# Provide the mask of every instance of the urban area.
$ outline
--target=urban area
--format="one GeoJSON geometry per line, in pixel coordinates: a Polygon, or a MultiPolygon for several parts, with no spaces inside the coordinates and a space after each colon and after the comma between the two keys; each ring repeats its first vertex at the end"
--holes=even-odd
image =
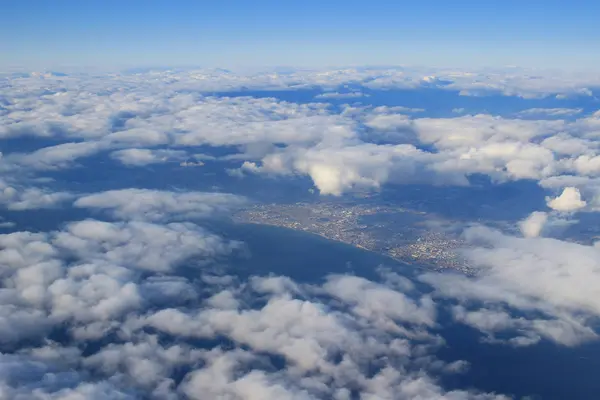
{"type": "Polygon", "coordinates": [[[304,231],[370,251],[379,253],[401,262],[414,264],[435,270],[452,269],[468,274],[474,272],[456,250],[466,245],[459,236],[433,226],[431,219],[424,212],[382,205],[345,204],[337,202],[299,203],[290,204],[260,204],[241,210],[233,216],[236,222],[264,224],[304,231]]]}

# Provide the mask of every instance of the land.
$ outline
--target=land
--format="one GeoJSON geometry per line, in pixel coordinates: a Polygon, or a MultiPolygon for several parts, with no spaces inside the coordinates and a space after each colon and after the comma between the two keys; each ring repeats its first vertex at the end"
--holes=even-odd
{"type": "Polygon", "coordinates": [[[418,263],[420,266],[436,270],[452,269],[468,274],[474,272],[456,250],[466,245],[458,235],[444,228],[444,221],[432,218],[425,212],[386,205],[368,204],[357,204],[341,202],[323,202],[309,203],[299,202],[291,204],[262,204],[243,209],[234,215],[234,220],[239,222],[271,225],[313,233],[326,238],[385,255],[401,262],[418,263]]]}

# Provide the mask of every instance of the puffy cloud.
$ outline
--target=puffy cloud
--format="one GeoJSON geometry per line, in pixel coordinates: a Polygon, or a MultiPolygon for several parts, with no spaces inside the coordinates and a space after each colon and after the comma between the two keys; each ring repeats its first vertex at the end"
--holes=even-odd
{"type": "MultiPolygon", "coordinates": [[[[108,381],[84,382],[84,376],[73,369],[62,369],[58,366],[63,363],[65,359],[45,359],[44,354],[29,354],[31,355],[0,354],[0,370],[2,374],[0,381],[0,394],[3,398],[16,400],[27,399],[77,400],[82,399],[107,399],[132,400],[137,397],[126,389],[118,388],[108,381]]],[[[54,352],[52,348],[40,349],[54,352]]],[[[64,352],[61,356],[71,356],[64,352]]]]}
{"type": "Polygon", "coordinates": [[[324,194],[339,194],[356,186],[378,188],[387,182],[410,182],[417,177],[422,180],[452,184],[466,184],[466,176],[477,173],[485,174],[496,180],[507,180],[532,179],[540,181],[567,173],[594,175],[597,171],[593,140],[574,136],[563,131],[580,131],[579,123],[569,124],[562,120],[552,121],[514,120],[486,115],[465,116],[454,118],[426,118],[412,119],[404,115],[391,113],[387,110],[374,109],[370,112],[363,110],[345,112],[346,117],[358,118],[365,126],[376,131],[360,139],[356,136],[339,137],[334,141],[289,146],[282,149],[272,149],[258,161],[246,161],[241,170],[257,173],[280,174],[299,173],[309,175],[319,189],[323,188],[324,194]],[[386,139],[390,144],[368,143],[368,139],[386,139]],[[417,150],[425,146],[433,146],[434,150],[417,150]],[[409,177],[407,179],[389,178],[396,176],[409,177]]]}
{"type": "Polygon", "coordinates": [[[548,238],[528,237],[524,238],[512,237],[484,227],[475,227],[466,231],[466,238],[472,246],[463,253],[473,265],[480,267],[474,277],[426,274],[421,278],[436,288],[438,295],[456,299],[464,307],[455,309],[457,319],[481,329],[489,334],[500,331],[517,332],[525,333],[528,340],[516,339],[516,344],[535,343],[542,337],[562,344],[571,346],[598,338],[594,323],[600,315],[600,304],[597,300],[600,275],[600,255],[597,246],[590,246],[548,238]]]}
{"type": "Polygon", "coordinates": [[[376,324],[381,324],[384,329],[394,325],[394,320],[429,326],[433,326],[435,322],[435,306],[431,299],[423,297],[419,305],[402,293],[362,278],[351,276],[332,276],[324,286],[325,290],[334,297],[354,306],[353,313],[364,318],[376,324]]]}
{"type": "Polygon", "coordinates": [[[462,185],[467,183],[463,174],[452,171],[445,172],[440,168],[429,168],[428,161],[432,158],[431,154],[422,151],[411,145],[377,145],[369,143],[356,144],[343,147],[317,147],[305,150],[296,148],[292,148],[269,155],[261,160],[261,165],[248,162],[242,166],[242,170],[257,173],[283,174],[300,173],[310,176],[316,186],[322,194],[339,195],[346,191],[356,188],[378,189],[387,182],[404,183],[412,183],[422,181],[437,184],[453,184],[462,185]]]}
{"type": "MultiPolygon", "coordinates": [[[[234,242],[228,242],[191,224],[170,224],[162,226],[138,222],[123,224],[87,220],[66,225],[65,230],[46,234],[41,233],[19,232],[0,236],[0,258],[2,265],[0,273],[4,290],[0,299],[3,341],[18,342],[27,338],[36,338],[47,333],[58,324],[73,320],[72,335],[81,338],[91,338],[102,337],[106,331],[118,325],[118,320],[126,314],[141,307],[148,301],[143,296],[152,295],[152,302],[172,298],[171,291],[177,286],[179,296],[184,296],[186,287],[184,282],[150,280],[138,287],[139,271],[168,273],[189,260],[188,267],[204,265],[214,258],[232,251],[239,245],[234,242]]],[[[188,299],[194,298],[187,288],[188,299]]]]}
{"type": "Polygon", "coordinates": [[[32,187],[21,187],[12,185],[5,181],[0,179],[0,203],[10,210],[18,210],[18,211],[43,208],[53,208],[64,202],[73,198],[73,194],[66,192],[53,192],[47,189],[32,187]]]}
{"type": "Polygon", "coordinates": [[[522,233],[525,237],[536,237],[540,235],[548,219],[547,213],[537,211],[532,213],[525,219],[521,221],[519,225],[522,233]]]}
{"type": "Polygon", "coordinates": [[[516,120],[480,114],[479,115],[450,118],[422,118],[414,121],[415,128],[419,133],[421,140],[425,143],[435,144],[438,149],[450,149],[496,143],[509,142],[527,142],[536,137],[558,133],[565,127],[565,121],[544,121],[516,120]]]}
{"type": "Polygon", "coordinates": [[[547,203],[550,208],[557,211],[564,212],[570,212],[578,210],[586,206],[587,203],[581,199],[581,195],[578,189],[574,187],[566,187],[563,191],[561,195],[555,198],[547,198],[547,203]]]}
{"type": "Polygon", "coordinates": [[[177,368],[181,368],[193,365],[204,359],[204,351],[185,345],[174,344],[169,346],[160,345],[157,336],[143,335],[134,342],[128,342],[121,344],[110,344],[83,360],[83,366],[93,371],[95,370],[106,376],[116,376],[122,373],[135,385],[148,391],[153,398],[175,398],[174,388],[175,382],[171,377],[177,368]]]}
{"type": "Polygon", "coordinates": [[[204,218],[226,213],[246,203],[246,199],[240,196],[223,193],[185,192],[175,192],[141,189],[125,189],[102,192],[81,197],[74,202],[75,207],[108,210],[114,217],[124,219],[134,219],[155,221],[168,219],[185,220],[196,218],[204,218]]]}
{"type": "MultiPolygon", "coordinates": [[[[422,331],[423,327],[432,326],[435,313],[431,301],[426,298],[413,299],[387,286],[353,276],[333,276],[322,286],[305,286],[302,290],[309,298],[301,299],[296,286],[284,277],[252,278],[252,287],[258,289],[261,295],[268,293],[264,305],[257,308],[246,308],[236,301],[225,307],[214,307],[211,296],[210,307],[193,312],[186,312],[174,309],[164,309],[130,323],[133,328],[147,326],[180,338],[188,337],[205,339],[216,336],[228,338],[249,348],[245,350],[224,351],[215,349],[205,353],[206,366],[190,373],[182,384],[182,391],[193,398],[200,392],[217,396],[238,396],[242,398],[350,398],[353,391],[365,398],[397,398],[399,392],[409,398],[494,398],[503,397],[458,391],[446,393],[428,376],[409,373],[402,366],[408,366],[419,359],[421,350],[413,349],[409,338],[416,338],[434,348],[439,344],[437,338],[422,331]],[[262,354],[270,354],[283,357],[287,366],[267,373],[271,361],[262,354]],[[311,298],[310,293],[333,296],[334,301],[330,303],[311,298]],[[366,371],[375,366],[378,371],[373,375],[366,371]]],[[[242,295],[236,290],[227,289],[227,297],[231,299],[242,295]]]]}
{"type": "MultiPolygon", "coordinates": [[[[304,384],[312,386],[311,390],[296,387],[283,377],[255,370],[247,373],[240,373],[249,362],[256,359],[254,355],[239,351],[226,353],[218,352],[212,353],[205,369],[195,371],[189,375],[189,379],[184,384],[183,391],[190,399],[199,399],[207,393],[214,397],[232,397],[248,399],[296,399],[300,400],[309,399],[330,398],[339,400],[352,398],[352,393],[356,391],[353,382],[348,381],[348,388],[328,389],[326,383],[320,381],[315,377],[304,379],[304,384]]],[[[365,381],[368,390],[358,393],[363,399],[393,399],[397,398],[426,399],[497,399],[507,399],[503,396],[488,394],[478,394],[461,391],[445,392],[429,378],[424,376],[405,379],[398,371],[391,369],[384,369],[369,380],[365,381]]]]}
{"type": "MultiPolygon", "coordinates": [[[[543,339],[570,346],[598,338],[594,323],[600,314],[597,247],[538,237],[557,221],[556,213],[536,212],[520,223],[523,239],[482,228],[468,229],[465,256],[478,270],[475,276],[427,274],[421,278],[436,290],[433,294],[419,293],[413,284],[388,272],[382,283],[354,276],[330,276],[323,283],[308,285],[279,276],[241,278],[208,274],[221,268],[222,258],[242,246],[182,220],[211,217],[244,204],[243,198],[229,194],[128,189],[82,195],[73,203],[76,207],[103,211],[121,222],[89,220],[67,223],[60,231],[0,235],[0,344],[9,354],[0,355],[0,398],[143,398],[172,399],[187,397],[384,399],[403,398],[501,399],[498,395],[444,390],[436,377],[460,369],[465,363],[444,363],[434,356],[443,339],[437,335],[438,297],[450,298],[454,320],[481,330],[490,343],[507,341],[516,346],[531,345],[543,339]]],[[[322,194],[340,195],[355,188],[378,189],[389,183],[468,184],[468,175],[483,173],[495,180],[532,179],[548,190],[564,192],[547,204],[558,212],[595,208],[597,200],[582,201],[600,194],[597,138],[600,131],[600,115],[590,115],[574,121],[515,119],[473,114],[456,118],[418,118],[402,115],[424,111],[401,107],[333,107],[319,103],[298,104],[270,98],[204,96],[199,93],[253,88],[268,89],[320,87],[333,94],[347,83],[373,88],[419,88],[424,86],[473,94],[501,93],[531,97],[560,93],[583,94],[595,78],[558,76],[533,77],[523,71],[511,73],[397,69],[349,69],[284,73],[235,74],[222,71],[173,71],[105,76],[27,76],[3,82],[1,137],[42,136],[57,140],[50,147],[5,153],[0,168],[6,177],[0,189],[0,203],[13,210],[55,206],[73,195],[27,186],[28,175],[71,167],[78,160],[103,152],[129,166],[183,160],[199,146],[224,148],[227,156],[207,155],[207,159],[241,163],[240,172],[309,176],[322,194]]],[[[565,116],[578,110],[528,110],[521,115],[565,116]]]]}
{"type": "Polygon", "coordinates": [[[314,97],[317,99],[348,99],[364,97],[369,97],[369,95],[358,91],[356,92],[328,92],[320,94],[314,97]]]}
{"type": "MultiPolygon", "coordinates": [[[[155,71],[107,76],[73,75],[66,77],[29,77],[12,80],[7,86],[6,115],[1,135],[43,135],[67,142],[26,153],[10,153],[0,164],[5,170],[56,169],[69,167],[78,159],[111,150],[112,157],[129,165],[145,165],[158,162],[185,160],[188,146],[225,146],[239,152],[221,158],[246,162],[243,169],[254,172],[308,174],[326,194],[339,194],[358,186],[377,189],[388,182],[421,180],[465,185],[468,174],[483,173],[495,180],[526,179],[542,180],[566,174],[596,176],[599,171],[593,136],[599,127],[597,114],[574,121],[510,119],[485,115],[462,116],[457,118],[410,118],[400,113],[415,113],[423,110],[406,107],[346,107],[340,113],[326,104],[315,103],[299,104],[268,98],[204,96],[198,93],[251,88],[265,89],[321,86],[330,94],[348,82],[379,88],[435,86],[446,89],[534,96],[564,91],[579,92],[584,86],[573,90],[572,81],[580,81],[582,77],[549,75],[532,79],[527,71],[510,70],[508,77],[501,71],[473,71],[472,72],[402,69],[349,69],[329,71],[260,72],[248,75],[219,71],[155,71]],[[412,144],[424,154],[389,155],[407,151],[369,143],[371,139],[382,139],[390,145],[412,144]],[[343,159],[350,167],[347,172],[336,160],[325,163],[320,159],[334,153],[364,157],[366,161],[343,159]],[[549,92],[538,85],[549,81],[557,83],[549,92]]],[[[547,112],[565,114],[566,110],[558,108],[547,112]]],[[[542,112],[531,108],[527,113],[542,112]]]]}
{"type": "Polygon", "coordinates": [[[597,86],[600,79],[596,74],[575,74],[513,68],[490,70],[473,69],[464,71],[453,69],[431,68],[349,68],[333,70],[295,70],[283,72],[270,70],[262,71],[242,71],[238,72],[207,70],[173,71],[157,71],[119,77],[130,85],[145,82],[151,77],[173,88],[193,89],[208,92],[238,90],[245,88],[257,90],[291,89],[312,88],[316,86],[332,91],[347,84],[360,84],[372,89],[401,89],[427,87],[456,91],[461,90],[466,94],[480,95],[495,94],[515,95],[528,98],[543,97],[559,94],[563,98],[574,95],[590,95],[589,87],[597,86]]]}
{"type": "MultiPolygon", "coordinates": [[[[388,270],[384,284],[353,276],[332,276],[322,285],[303,285],[284,277],[251,277],[249,281],[209,280],[201,287],[180,276],[146,276],[158,264],[162,273],[173,272],[180,261],[192,257],[210,258],[212,252],[200,245],[199,237],[189,237],[195,246],[187,247],[186,233],[198,230],[190,225],[176,224],[157,226],[145,223],[109,223],[89,220],[68,224],[63,231],[47,233],[21,232],[0,236],[0,272],[5,290],[0,298],[2,344],[17,346],[24,340],[30,340],[16,354],[0,356],[2,394],[11,398],[138,398],[176,399],[183,395],[193,398],[231,396],[250,399],[277,398],[352,398],[352,393],[367,398],[397,398],[398,392],[409,398],[504,399],[497,395],[460,391],[446,392],[433,377],[445,363],[430,359],[441,340],[426,330],[435,326],[435,307],[428,296],[422,296],[388,270]],[[58,326],[67,330],[56,342],[45,339],[58,326]],[[200,347],[195,339],[205,340],[209,344],[200,347]],[[172,241],[173,230],[181,238],[172,241]],[[179,337],[175,343],[168,339],[173,336],[179,337]],[[410,294],[398,290],[406,286],[410,294]]],[[[448,363],[447,373],[455,368],[448,363]]]]}
{"type": "Polygon", "coordinates": [[[273,298],[262,310],[249,310],[245,311],[209,309],[191,317],[176,310],[163,310],[149,317],[147,324],[157,329],[176,335],[191,336],[208,338],[218,335],[224,335],[261,351],[275,352],[282,355],[295,366],[303,370],[327,368],[326,359],[328,348],[335,349],[340,345],[337,341],[346,339],[347,332],[338,322],[333,315],[329,315],[321,305],[295,299],[273,298]]]}
{"type": "MultiPolygon", "coordinates": [[[[160,161],[165,157],[179,159],[185,155],[172,149],[155,150],[144,147],[180,145],[185,146],[211,145],[216,146],[241,146],[308,143],[352,137],[352,121],[329,113],[326,104],[298,104],[269,99],[259,99],[248,97],[224,98],[178,93],[176,89],[166,89],[158,85],[131,86],[128,92],[112,86],[94,93],[81,93],[76,86],[67,88],[55,87],[56,93],[41,96],[40,100],[22,99],[23,93],[17,89],[10,101],[8,117],[5,121],[6,136],[41,135],[68,142],[40,149],[31,153],[9,154],[4,161],[4,165],[43,169],[55,169],[68,167],[77,159],[103,151],[117,149],[113,154],[117,159],[134,165],[160,161]]],[[[85,78],[70,83],[84,84],[85,78]]],[[[92,78],[88,78],[91,84],[97,82],[92,78]]],[[[38,96],[34,90],[31,97],[38,96]]]]}
{"type": "Polygon", "coordinates": [[[168,271],[181,262],[194,256],[209,258],[228,253],[238,246],[235,242],[231,243],[224,242],[219,236],[209,233],[193,224],[187,223],[172,223],[165,225],[157,225],[145,222],[135,221],[124,223],[111,223],[92,220],[86,220],[69,224],[66,230],[56,233],[53,243],[65,251],[80,257],[86,256],[95,259],[139,269],[153,271],[168,271]]]}
{"type": "MultiPolygon", "coordinates": [[[[368,143],[369,137],[345,136],[333,141],[289,146],[282,149],[272,149],[258,161],[246,161],[241,170],[257,173],[280,174],[299,173],[309,175],[323,194],[339,194],[356,186],[378,188],[387,182],[410,182],[417,178],[431,182],[445,181],[449,184],[466,184],[466,176],[477,173],[485,174],[496,180],[508,180],[531,179],[542,181],[568,173],[594,175],[600,170],[596,166],[595,146],[593,140],[575,136],[575,131],[581,133],[581,121],[572,124],[561,121],[514,120],[486,115],[465,116],[456,118],[437,119],[427,118],[411,119],[403,115],[375,109],[369,114],[366,110],[359,111],[360,119],[365,126],[374,130],[373,139],[383,138],[392,144],[380,144],[368,143]],[[417,149],[424,146],[433,146],[435,151],[417,149]],[[409,179],[394,178],[402,176],[409,179]]],[[[357,118],[355,110],[345,113],[346,117],[357,118]]]]}
{"type": "Polygon", "coordinates": [[[121,162],[122,164],[132,166],[143,166],[151,164],[170,162],[176,162],[184,160],[188,157],[186,151],[170,150],[156,150],[132,148],[130,149],[119,150],[111,153],[111,157],[121,162]]]}
{"type": "Polygon", "coordinates": [[[535,345],[543,338],[568,346],[575,346],[586,340],[595,340],[597,336],[593,329],[575,321],[554,320],[516,317],[507,311],[482,308],[478,310],[469,310],[462,306],[454,306],[453,311],[454,318],[458,321],[477,329],[487,335],[487,341],[494,343],[504,342],[495,335],[501,332],[510,332],[514,335],[505,342],[517,347],[535,345]]]}
{"type": "Polygon", "coordinates": [[[235,98],[227,99],[208,98],[203,103],[183,110],[174,116],[177,120],[175,128],[184,132],[175,137],[176,143],[184,146],[208,144],[215,146],[242,145],[257,143],[307,144],[323,141],[337,141],[354,137],[353,122],[337,115],[330,115],[323,104],[299,104],[280,102],[272,99],[235,98]]]}
{"type": "Polygon", "coordinates": [[[559,133],[545,139],[541,142],[541,146],[550,150],[557,154],[571,156],[579,155],[589,151],[597,146],[593,141],[571,136],[564,133],[559,133]]]}
{"type": "Polygon", "coordinates": [[[44,170],[60,169],[70,167],[77,159],[93,155],[101,151],[107,147],[101,142],[89,141],[91,142],[81,142],[65,143],[47,147],[37,150],[31,153],[12,153],[3,158],[3,163],[10,167],[15,165],[24,168],[30,168],[44,170]]]}
{"type": "Polygon", "coordinates": [[[372,128],[385,131],[403,128],[407,129],[411,127],[411,120],[407,116],[400,114],[376,114],[369,118],[365,121],[365,125],[372,128]]]}
{"type": "Polygon", "coordinates": [[[572,166],[570,165],[573,170],[581,175],[588,176],[597,176],[600,171],[600,157],[595,155],[581,155],[574,159],[568,160],[569,163],[572,163],[572,166]]]}

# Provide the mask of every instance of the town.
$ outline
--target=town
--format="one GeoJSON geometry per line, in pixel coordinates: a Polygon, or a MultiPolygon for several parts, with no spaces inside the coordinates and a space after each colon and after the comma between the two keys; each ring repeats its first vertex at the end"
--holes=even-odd
{"type": "Polygon", "coordinates": [[[306,203],[301,202],[290,204],[263,204],[240,210],[233,216],[236,222],[263,224],[304,231],[370,251],[379,253],[404,263],[410,263],[435,270],[452,269],[468,274],[474,273],[465,260],[460,257],[457,250],[466,245],[459,237],[431,226],[428,216],[424,212],[383,205],[348,204],[337,202],[328,202],[306,203]]]}

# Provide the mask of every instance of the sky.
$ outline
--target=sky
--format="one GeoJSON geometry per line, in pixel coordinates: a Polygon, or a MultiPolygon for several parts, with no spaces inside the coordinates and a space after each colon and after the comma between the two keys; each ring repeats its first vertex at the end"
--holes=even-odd
{"type": "Polygon", "coordinates": [[[0,68],[111,67],[136,66],[199,66],[203,67],[288,66],[316,67],[354,65],[415,65],[471,67],[516,65],[527,67],[553,67],[576,70],[594,68],[599,62],[600,31],[595,25],[600,9],[600,3],[586,0],[570,1],[545,0],[517,1],[433,0],[416,2],[400,1],[313,0],[295,1],[256,0],[204,1],[178,0],[167,1],[63,0],[10,0],[0,3],[0,68]]]}

